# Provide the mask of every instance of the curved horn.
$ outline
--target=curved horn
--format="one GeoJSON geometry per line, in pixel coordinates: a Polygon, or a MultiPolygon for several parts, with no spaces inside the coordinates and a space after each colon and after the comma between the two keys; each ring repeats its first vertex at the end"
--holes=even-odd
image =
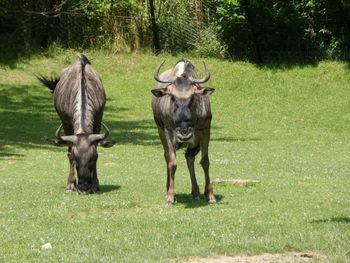
{"type": "Polygon", "coordinates": [[[59,134],[63,126],[62,122],[56,131],[55,136],[56,134],[56,138],[60,138],[60,135],[59,134]]]}
{"type": "Polygon", "coordinates": [[[61,139],[61,140],[66,142],[70,142],[74,144],[76,144],[78,139],[79,138],[75,135],[70,135],[66,136],[60,136],[59,139],[61,139]]]}
{"type": "Polygon", "coordinates": [[[98,140],[103,140],[107,138],[109,134],[109,130],[107,126],[102,122],[101,123],[105,131],[105,133],[101,134],[91,134],[89,137],[89,142],[92,143],[98,140]]]}
{"type": "Polygon", "coordinates": [[[109,134],[109,130],[107,126],[102,122],[101,123],[105,131],[103,139],[107,138],[109,134]]]}
{"type": "Polygon", "coordinates": [[[60,131],[62,130],[63,124],[61,123],[57,130],[55,134],[57,139],[62,141],[69,142],[73,143],[73,144],[77,142],[77,136],[75,135],[64,136],[60,136],[60,131]]]}
{"type": "Polygon", "coordinates": [[[160,68],[162,67],[165,62],[164,60],[162,63],[158,64],[158,65],[154,71],[153,73],[154,77],[155,80],[160,83],[173,83],[173,81],[164,81],[159,79],[159,76],[158,78],[160,68]]]}
{"type": "Polygon", "coordinates": [[[207,82],[210,78],[211,75],[208,68],[206,63],[203,61],[204,66],[206,75],[205,76],[204,78],[200,79],[195,79],[191,78],[189,79],[193,82],[191,83],[201,84],[207,82]]]}

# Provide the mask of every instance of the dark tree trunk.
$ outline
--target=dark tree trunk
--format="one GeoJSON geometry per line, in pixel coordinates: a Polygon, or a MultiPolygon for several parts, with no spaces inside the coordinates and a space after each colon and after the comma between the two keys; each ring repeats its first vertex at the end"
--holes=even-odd
{"type": "Polygon", "coordinates": [[[153,0],[149,0],[150,10],[150,14],[151,22],[153,37],[153,42],[154,50],[155,54],[159,54],[160,52],[160,44],[158,28],[156,21],[155,14],[154,2],[153,0]]]}
{"type": "Polygon", "coordinates": [[[252,40],[254,49],[256,56],[256,62],[258,63],[262,63],[262,58],[260,48],[258,44],[257,38],[256,35],[254,20],[254,18],[249,7],[249,0],[242,0],[246,16],[247,22],[251,32],[252,36],[252,40]]]}
{"type": "Polygon", "coordinates": [[[339,19],[343,21],[342,22],[344,26],[346,32],[348,36],[350,32],[350,22],[348,14],[343,6],[341,1],[340,0],[336,0],[335,2],[336,6],[339,11],[340,14],[339,19]]]}

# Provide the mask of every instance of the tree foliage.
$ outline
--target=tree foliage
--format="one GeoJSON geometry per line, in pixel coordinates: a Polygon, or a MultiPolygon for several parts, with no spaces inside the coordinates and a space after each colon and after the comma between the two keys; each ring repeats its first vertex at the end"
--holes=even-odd
{"type": "Polygon", "coordinates": [[[348,2],[339,0],[295,0],[291,1],[233,0],[221,0],[218,7],[219,23],[219,29],[223,41],[227,46],[232,57],[246,57],[251,58],[261,55],[267,57],[279,56],[288,53],[293,56],[308,56],[334,58],[347,58],[350,45],[350,22],[349,18],[350,10],[350,5],[348,2]]]}
{"type": "MultiPolygon", "coordinates": [[[[195,0],[191,1],[179,0],[155,0],[155,13],[159,31],[160,45],[164,51],[172,53],[196,50],[197,54],[222,57],[224,55],[234,59],[251,59],[259,61],[279,57],[309,57],[318,58],[349,59],[350,39],[350,2],[343,0],[297,0],[287,1],[277,0],[273,1],[253,0],[195,0]]],[[[40,47],[47,48],[54,42],[64,47],[83,48],[110,48],[117,51],[129,51],[152,48],[152,35],[148,0],[2,0],[0,6],[0,46],[15,46],[23,48],[40,47]]]]}

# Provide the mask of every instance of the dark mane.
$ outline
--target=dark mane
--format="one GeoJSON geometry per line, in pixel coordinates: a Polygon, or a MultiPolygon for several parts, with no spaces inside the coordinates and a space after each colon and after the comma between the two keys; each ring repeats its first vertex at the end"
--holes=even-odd
{"type": "Polygon", "coordinates": [[[86,119],[86,115],[88,100],[87,88],[86,83],[86,78],[84,73],[86,64],[90,64],[90,62],[87,58],[87,57],[82,54],[79,56],[79,60],[81,64],[81,88],[80,86],[81,92],[81,101],[82,99],[81,107],[81,111],[80,122],[84,131],[86,130],[86,122],[85,124],[86,119]]]}

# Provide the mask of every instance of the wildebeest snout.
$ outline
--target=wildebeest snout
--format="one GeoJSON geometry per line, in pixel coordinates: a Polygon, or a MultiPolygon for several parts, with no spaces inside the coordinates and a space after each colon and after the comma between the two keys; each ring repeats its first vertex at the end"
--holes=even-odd
{"type": "Polygon", "coordinates": [[[94,192],[93,187],[93,178],[92,171],[89,170],[91,169],[86,169],[85,167],[83,168],[78,169],[78,183],[77,187],[79,192],[82,193],[92,193],[94,192]]]}
{"type": "Polygon", "coordinates": [[[192,124],[192,117],[189,109],[185,107],[181,108],[183,109],[178,109],[177,119],[175,122],[175,129],[177,140],[180,142],[185,142],[191,140],[193,136],[193,132],[194,130],[192,124]]]}
{"type": "Polygon", "coordinates": [[[176,136],[178,141],[181,142],[185,142],[191,140],[193,137],[193,128],[190,126],[184,126],[180,127],[176,127],[176,136]]]}

